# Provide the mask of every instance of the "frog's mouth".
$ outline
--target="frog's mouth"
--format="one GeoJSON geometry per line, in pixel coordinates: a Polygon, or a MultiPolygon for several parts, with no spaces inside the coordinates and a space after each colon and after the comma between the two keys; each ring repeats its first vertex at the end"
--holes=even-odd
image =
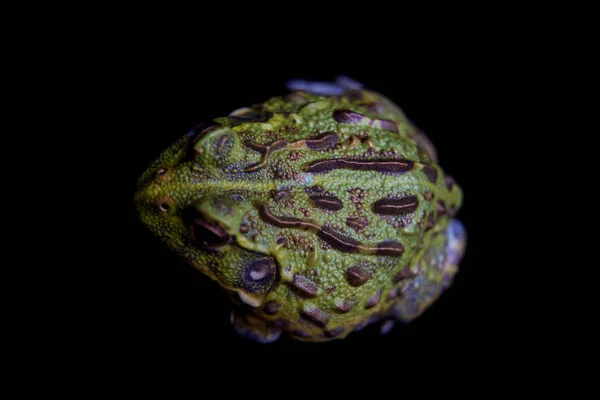
{"type": "Polygon", "coordinates": [[[212,249],[223,246],[234,241],[234,237],[228,234],[226,228],[222,226],[219,222],[209,217],[210,216],[194,207],[190,207],[182,212],[182,219],[184,224],[187,228],[192,239],[200,248],[207,249],[212,249]]]}

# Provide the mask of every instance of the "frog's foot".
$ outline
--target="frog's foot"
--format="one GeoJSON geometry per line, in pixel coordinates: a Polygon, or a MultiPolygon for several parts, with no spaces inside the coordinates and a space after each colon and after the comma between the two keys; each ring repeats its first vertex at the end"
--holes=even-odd
{"type": "Polygon", "coordinates": [[[409,322],[423,313],[441,294],[445,290],[450,287],[466,249],[466,231],[463,224],[458,220],[452,219],[445,232],[437,237],[436,241],[432,243],[419,263],[428,267],[418,272],[416,277],[402,288],[403,297],[394,307],[392,311],[393,317],[402,322],[409,322]]]}
{"type": "Polygon", "coordinates": [[[466,247],[466,229],[460,220],[456,219],[452,219],[449,224],[446,235],[446,269],[454,267],[457,268],[464,255],[466,247]]]}
{"type": "Polygon", "coordinates": [[[237,310],[232,312],[231,317],[231,321],[235,331],[243,337],[261,343],[270,343],[276,341],[280,336],[282,331],[278,328],[268,324],[264,321],[251,314],[237,310]]]}
{"type": "Polygon", "coordinates": [[[287,83],[288,90],[293,91],[303,90],[311,94],[327,96],[328,95],[342,95],[347,90],[359,89],[363,88],[363,85],[349,77],[342,75],[337,75],[334,82],[312,81],[296,79],[290,80],[287,83]]]}

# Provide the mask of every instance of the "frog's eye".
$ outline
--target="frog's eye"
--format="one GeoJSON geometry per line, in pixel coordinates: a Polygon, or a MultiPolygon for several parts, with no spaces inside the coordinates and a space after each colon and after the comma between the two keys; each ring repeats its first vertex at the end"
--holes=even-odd
{"type": "Polygon", "coordinates": [[[231,130],[230,128],[218,125],[213,125],[203,129],[200,133],[193,137],[190,143],[191,147],[190,155],[194,161],[202,165],[209,167],[229,165],[237,160],[243,152],[241,147],[242,145],[238,135],[231,130]]]}
{"type": "Polygon", "coordinates": [[[193,238],[197,244],[203,247],[211,247],[223,245],[229,242],[230,237],[224,229],[216,223],[211,223],[202,218],[195,218],[191,224],[191,233],[193,238]]]}
{"type": "Polygon", "coordinates": [[[264,293],[269,290],[275,278],[276,272],[276,268],[274,262],[268,258],[260,258],[249,263],[243,268],[242,275],[242,287],[249,292],[258,293],[264,293]]]}

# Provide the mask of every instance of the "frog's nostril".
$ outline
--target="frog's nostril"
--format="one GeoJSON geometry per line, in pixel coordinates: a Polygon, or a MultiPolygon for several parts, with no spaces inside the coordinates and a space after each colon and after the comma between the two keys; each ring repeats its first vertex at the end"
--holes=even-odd
{"type": "Polygon", "coordinates": [[[165,196],[159,199],[157,199],[156,204],[155,202],[157,208],[161,213],[165,214],[170,212],[174,205],[174,200],[170,197],[165,196]]]}

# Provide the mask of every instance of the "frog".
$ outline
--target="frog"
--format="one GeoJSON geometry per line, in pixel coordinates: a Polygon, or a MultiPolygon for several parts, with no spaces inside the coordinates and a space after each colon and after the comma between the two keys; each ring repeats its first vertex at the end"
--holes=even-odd
{"type": "Polygon", "coordinates": [[[378,323],[382,334],[390,332],[397,322],[408,323],[423,314],[453,282],[466,249],[466,228],[456,217],[463,201],[462,188],[439,165],[437,150],[425,133],[389,98],[347,77],[338,77],[334,82],[288,81],[288,92],[197,125],[163,152],[147,168],[137,182],[134,203],[141,223],[178,255],[225,290],[232,305],[231,322],[235,331],[245,338],[262,343],[274,342],[283,334],[302,342],[323,342],[343,339],[367,326],[378,323]]]}

